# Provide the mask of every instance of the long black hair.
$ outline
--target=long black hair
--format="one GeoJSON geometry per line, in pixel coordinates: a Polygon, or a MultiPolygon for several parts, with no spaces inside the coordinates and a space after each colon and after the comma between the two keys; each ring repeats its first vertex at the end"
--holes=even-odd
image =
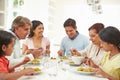
{"type": "Polygon", "coordinates": [[[112,26],[109,26],[104,29],[100,31],[99,35],[100,39],[104,41],[105,42],[110,43],[114,45],[120,50],[120,31],[116,28],[112,26]]]}

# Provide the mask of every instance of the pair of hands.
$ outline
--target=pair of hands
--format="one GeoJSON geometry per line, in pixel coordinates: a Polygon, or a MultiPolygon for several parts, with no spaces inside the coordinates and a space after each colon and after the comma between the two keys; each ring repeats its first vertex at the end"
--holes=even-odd
{"type": "MultiPolygon", "coordinates": [[[[76,49],[72,48],[71,47],[70,51],[73,57],[73,55],[81,56],[80,55],[80,54],[76,49]]],[[[58,53],[58,55],[63,56],[64,55],[64,51],[63,50],[59,50],[58,53]]]]}
{"type": "Polygon", "coordinates": [[[84,61],[85,64],[93,68],[93,72],[94,72],[98,75],[106,76],[105,75],[107,74],[99,67],[101,66],[96,65],[91,58],[86,57],[84,61]]]}
{"type": "Polygon", "coordinates": [[[42,51],[43,53],[43,48],[38,48],[40,49],[28,49],[26,52],[26,54],[31,54],[35,57],[33,58],[39,58],[39,56],[43,55],[42,51]]]}
{"type": "MultiPolygon", "coordinates": [[[[22,70],[25,75],[33,75],[35,72],[33,68],[27,68],[23,70],[22,70]]],[[[23,65],[30,61],[31,59],[30,58],[26,56],[22,62],[22,66],[23,65]]]]}

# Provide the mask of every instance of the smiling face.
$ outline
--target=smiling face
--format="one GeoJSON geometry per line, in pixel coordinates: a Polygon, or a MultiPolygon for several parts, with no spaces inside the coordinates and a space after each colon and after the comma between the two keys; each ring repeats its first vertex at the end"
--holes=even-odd
{"type": "Polygon", "coordinates": [[[100,45],[100,40],[98,34],[97,34],[95,29],[93,29],[89,30],[90,41],[91,40],[93,44],[98,45],[100,45]]]}
{"type": "Polygon", "coordinates": [[[31,25],[27,24],[26,24],[22,27],[16,27],[14,33],[15,31],[15,33],[19,39],[25,39],[25,38],[29,33],[31,25]]]}
{"type": "Polygon", "coordinates": [[[70,38],[74,38],[74,37],[76,34],[77,29],[75,28],[74,30],[74,28],[70,26],[66,26],[65,29],[66,33],[69,37],[70,38]]]}
{"type": "Polygon", "coordinates": [[[40,36],[44,36],[43,35],[44,28],[42,24],[38,25],[35,29],[34,31],[33,29],[34,35],[40,36]]]}

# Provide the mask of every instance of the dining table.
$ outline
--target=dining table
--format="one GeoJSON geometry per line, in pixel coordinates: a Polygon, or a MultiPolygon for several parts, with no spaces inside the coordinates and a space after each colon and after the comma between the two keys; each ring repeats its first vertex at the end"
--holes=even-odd
{"type": "Polygon", "coordinates": [[[59,58],[59,60],[55,58],[45,58],[41,60],[39,64],[31,64],[29,63],[21,67],[35,67],[33,68],[37,67],[41,69],[42,70],[38,73],[31,75],[25,75],[19,78],[18,80],[109,80],[106,78],[104,78],[100,76],[95,75],[94,73],[80,72],[79,73],[76,69],[80,66],[76,65],[71,65],[66,63],[67,61],[64,62],[62,59],[62,62],[59,58]],[[54,73],[56,74],[54,75],[50,75],[50,73],[54,73]],[[54,63],[54,65],[51,66],[51,64],[52,64],[54,63]],[[51,67],[52,72],[50,70],[51,67]],[[53,61],[55,62],[51,62],[52,61],[53,61]]]}

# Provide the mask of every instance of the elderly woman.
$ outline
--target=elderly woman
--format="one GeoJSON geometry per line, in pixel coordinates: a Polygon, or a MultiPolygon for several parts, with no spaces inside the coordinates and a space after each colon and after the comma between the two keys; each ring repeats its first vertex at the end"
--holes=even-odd
{"type": "Polygon", "coordinates": [[[103,28],[104,30],[104,25],[101,23],[96,23],[94,24],[88,29],[89,31],[90,40],[93,42],[89,45],[87,45],[89,46],[84,49],[86,50],[78,51],[75,49],[71,49],[71,53],[74,55],[79,55],[83,56],[87,58],[91,58],[95,64],[96,63],[98,65],[99,65],[102,58],[104,54],[104,51],[100,44],[100,40],[98,34],[103,28]]]}

